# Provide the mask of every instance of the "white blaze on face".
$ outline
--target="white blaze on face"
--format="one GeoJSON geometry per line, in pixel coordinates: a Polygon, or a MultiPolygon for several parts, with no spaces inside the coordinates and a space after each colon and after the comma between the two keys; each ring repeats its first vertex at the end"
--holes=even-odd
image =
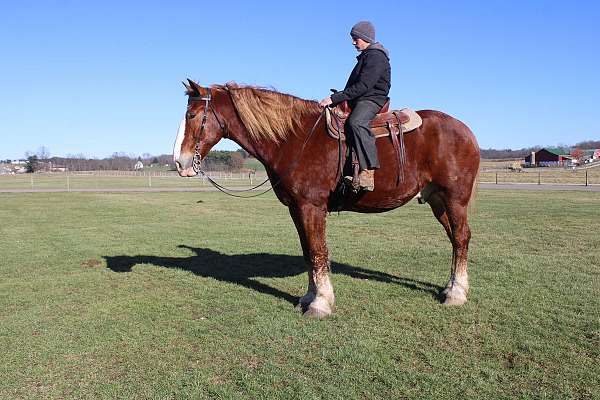
{"type": "Polygon", "coordinates": [[[176,140],[174,145],[173,156],[174,161],[178,161],[179,158],[181,153],[181,146],[185,136],[185,131],[186,123],[185,118],[183,118],[178,128],[176,140]]]}

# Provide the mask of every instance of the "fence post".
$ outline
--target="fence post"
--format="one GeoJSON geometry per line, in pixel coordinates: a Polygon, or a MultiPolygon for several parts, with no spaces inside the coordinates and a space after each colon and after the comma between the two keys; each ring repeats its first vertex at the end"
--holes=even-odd
{"type": "Polygon", "coordinates": [[[541,183],[541,171],[538,171],[538,185],[542,184],[541,183]]]}
{"type": "Polygon", "coordinates": [[[67,191],[70,192],[70,182],[69,175],[67,175],[67,191]]]}
{"type": "Polygon", "coordinates": [[[149,183],[149,187],[152,187],[151,175],[149,172],[148,177],[149,183]]]}
{"type": "Polygon", "coordinates": [[[33,174],[32,172],[30,176],[31,182],[31,188],[34,189],[33,174]]]}
{"type": "Polygon", "coordinates": [[[588,170],[586,167],[585,172],[585,186],[588,186],[588,170]]]}
{"type": "Polygon", "coordinates": [[[495,183],[497,186],[498,182],[498,174],[496,171],[495,176],[495,183]]]}

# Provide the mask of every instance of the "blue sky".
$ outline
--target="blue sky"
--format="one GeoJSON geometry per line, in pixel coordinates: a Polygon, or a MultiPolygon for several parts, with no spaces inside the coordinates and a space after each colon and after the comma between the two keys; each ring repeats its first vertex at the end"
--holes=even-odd
{"type": "MultiPolygon", "coordinates": [[[[518,148],[539,145],[571,144],[588,139],[600,140],[600,1],[427,1],[411,2],[305,1],[301,2],[183,1],[23,1],[0,4],[0,158],[22,158],[25,153],[46,146],[52,155],[82,154],[92,157],[106,157],[117,151],[132,154],[170,154],[177,127],[187,105],[180,82],[189,76],[204,85],[230,81],[267,86],[308,99],[322,99],[330,88],[342,88],[357,56],[348,36],[349,28],[358,20],[370,20],[376,25],[377,39],[390,50],[392,66],[392,107],[441,110],[462,120],[474,131],[482,148],[518,148]]],[[[222,142],[219,149],[235,149],[235,144],[222,142]]]]}

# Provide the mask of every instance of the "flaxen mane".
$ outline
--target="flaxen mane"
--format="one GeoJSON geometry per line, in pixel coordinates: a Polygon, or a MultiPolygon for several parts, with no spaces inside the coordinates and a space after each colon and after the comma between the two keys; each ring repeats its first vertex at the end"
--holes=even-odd
{"type": "Polygon", "coordinates": [[[231,83],[224,86],[215,86],[228,90],[238,114],[242,120],[252,139],[256,141],[269,140],[277,142],[284,141],[290,134],[294,134],[302,128],[302,119],[308,114],[318,115],[322,110],[318,103],[301,99],[297,97],[267,89],[249,86],[240,86],[231,83]]]}

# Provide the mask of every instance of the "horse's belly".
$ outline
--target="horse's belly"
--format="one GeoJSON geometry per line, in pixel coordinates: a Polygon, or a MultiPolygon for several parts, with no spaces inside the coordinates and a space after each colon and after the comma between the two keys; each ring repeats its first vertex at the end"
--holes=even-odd
{"type": "Polygon", "coordinates": [[[342,210],[366,213],[374,213],[390,211],[407,203],[415,197],[418,193],[418,187],[411,190],[398,190],[398,187],[393,190],[387,190],[383,188],[378,189],[376,185],[375,191],[371,192],[359,193],[356,197],[356,201],[346,202],[342,210]]]}

